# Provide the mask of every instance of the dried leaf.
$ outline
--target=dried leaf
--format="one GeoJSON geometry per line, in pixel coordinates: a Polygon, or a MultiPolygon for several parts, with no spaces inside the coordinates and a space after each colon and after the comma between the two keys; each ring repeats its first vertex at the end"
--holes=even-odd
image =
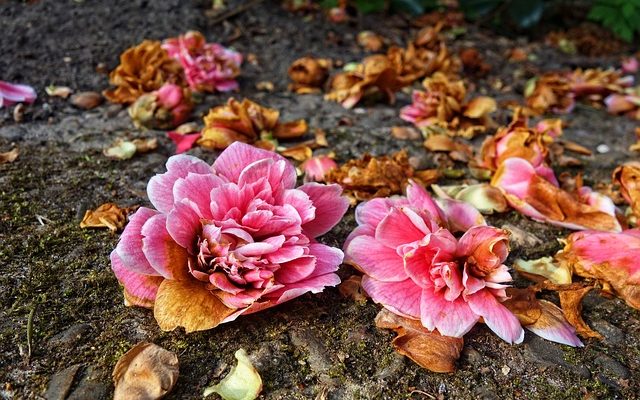
{"type": "Polygon", "coordinates": [[[165,331],[171,331],[179,327],[184,327],[187,333],[210,329],[216,326],[235,311],[227,307],[217,298],[213,292],[207,289],[204,284],[190,280],[181,281],[165,279],[159,286],[154,306],[154,316],[161,329],[165,331]]]}
{"type": "Polygon", "coordinates": [[[391,134],[395,139],[402,140],[416,140],[422,138],[421,133],[417,130],[411,127],[403,126],[392,126],[391,129],[391,134]]]}
{"type": "Polygon", "coordinates": [[[107,228],[114,232],[124,227],[127,221],[127,214],[134,209],[132,208],[119,208],[115,203],[106,203],[93,210],[87,210],[80,224],[80,228],[107,228]]]}
{"type": "Polygon", "coordinates": [[[582,300],[584,297],[594,287],[587,287],[575,290],[560,291],[559,294],[562,310],[565,317],[576,329],[579,335],[585,338],[594,338],[601,339],[603,338],[601,334],[591,329],[584,321],[581,316],[582,308],[582,300]]]}
{"type": "Polygon", "coordinates": [[[374,32],[370,31],[361,31],[357,36],[357,44],[367,51],[373,52],[377,52],[381,50],[384,45],[384,41],[382,37],[374,32]]]}
{"type": "Polygon", "coordinates": [[[298,145],[287,148],[284,148],[278,151],[282,156],[286,157],[291,158],[299,162],[303,162],[311,159],[312,155],[312,150],[309,146],[302,144],[303,145],[298,145]]]}
{"type": "Polygon", "coordinates": [[[508,308],[518,319],[522,325],[530,325],[536,323],[542,314],[542,310],[538,300],[536,297],[536,292],[530,288],[526,288],[522,289],[518,288],[507,288],[506,291],[508,299],[501,304],[508,308]]]}
{"type": "Polygon", "coordinates": [[[136,152],[141,154],[149,152],[154,150],[158,148],[158,143],[157,138],[139,138],[132,141],[136,148],[136,152]]]}
{"type": "Polygon", "coordinates": [[[110,158],[121,160],[126,160],[132,158],[135,154],[137,150],[137,146],[134,142],[118,139],[112,146],[103,150],[104,155],[110,158]]]}
{"type": "Polygon", "coordinates": [[[11,163],[15,161],[19,155],[19,150],[17,147],[7,152],[1,153],[0,154],[0,164],[11,163]]]}
{"type": "Polygon", "coordinates": [[[69,97],[73,92],[74,91],[70,88],[71,87],[50,85],[51,86],[46,87],[45,90],[48,95],[52,97],[60,97],[65,99],[69,97]]]}
{"type": "Polygon", "coordinates": [[[353,275],[343,281],[338,287],[339,292],[343,297],[352,299],[359,303],[365,303],[368,297],[365,292],[362,288],[361,284],[362,276],[358,275],[353,275]]]}
{"type": "Polygon", "coordinates": [[[88,91],[89,92],[82,92],[72,95],[70,101],[73,105],[77,107],[82,109],[89,110],[95,108],[103,103],[104,99],[100,93],[88,91]]]}
{"type": "Polygon", "coordinates": [[[552,257],[543,257],[538,259],[528,261],[521,259],[515,260],[513,265],[515,269],[526,277],[537,282],[540,282],[548,279],[555,284],[562,285],[572,283],[572,272],[565,264],[555,263],[552,257]]]}
{"type": "Polygon", "coordinates": [[[378,314],[375,321],[378,328],[395,330],[397,335],[392,342],[396,351],[408,357],[422,367],[434,372],[454,372],[456,363],[463,347],[463,339],[439,335],[438,331],[430,331],[423,327],[421,322],[401,317],[383,308],[378,314]]]}
{"type": "Polygon", "coordinates": [[[124,400],[128,399],[151,400],[160,399],[172,390],[178,378],[179,372],[179,362],[176,354],[152,343],[140,342],[120,358],[114,368],[112,375],[115,387],[113,400],[124,400]]]}
{"type": "Polygon", "coordinates": [[[252,400],[256,399],[262,390],[262,380],[258,372],[253,365],[244,349],[240,349],[235,353],[235,357],[238,362],[231,370],[228,375],[223,378],[221,382],[211,387],[205,389],[203,396],[206,397],[214,393],[219,395],[225,400],[252,400]]]}
{"type": "Polygon", "coordinates": [[[616,168],[612,175],[612,182],[620,185],[620,192],[626,201],[631,207],[632,212],[636,217],[640,217],[640,162],[632,161],[616,168]]]}
{"type": "Polygon", "coordinates": [[[288,86],[290,90],[300,94],[319,93],[321,89],[328,77],[328,72],[331,65],[331,61],[327,59],[320,59],[309,57],[304,57],[294,61],[288,69],[288,74],[293,83],[288,86]]]}

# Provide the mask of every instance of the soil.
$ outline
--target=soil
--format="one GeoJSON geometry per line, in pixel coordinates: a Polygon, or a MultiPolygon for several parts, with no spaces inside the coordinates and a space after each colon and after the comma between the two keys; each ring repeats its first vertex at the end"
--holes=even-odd
{"type": "MultiPolygon", "coordinates": [[[[21,152],[16,162],[0,165],[0,395],[2,399],[73,398],[109,398],[112,392],[110,373],[119,357],[139,341],[151,341],[179,354],[181,375],[169,399],[200,399],[204,388],[218,381],[234,363],[233,352],[245,347],[264,380],[263,399],[404,399],[413,398],[488,399],[637,398],[640,391],[640,313],[620,301],[590,294],[584,303],[584,319],[605,336],[605,340],[585,340],[585,348],[572,348],[545,341],[527,332],[523,345],[509,346],[480,324],[465,336],[465,349],[455,374],[433,374],[394,352],[391,346],[392,333],[376,329],[372,321],[380,308],[371,302],[360,304],[342,297],[334,287],[318,295],[306,295],[281,306],[208,331],[186,335],[183,331],[161,332],[149,310],[124,307],[121,289],[110,269],[108,256],[119,236],[103,230],[80,230],[79,222],[85,210],[112,201],[122,206],[148,205],[144,187],[151,176],[162,171],[174,148],[163,132],[135,130],[123,107],[105,104],[91,111],[77,110],[66,100],[48,97],[43,89],[50,84],[70,86],[76,91],[100,91],[108,86],[108,76],[95,70],[115,68],[120,52],[146,38],[161,39],[194,29],[245,54],[254,53],[258,62],[243,64],[239,97],[245,96],[281,111],[284,119],[306,118],[310,126],[324,129],[339,162],[369,152],[380,156],[405,147],[427,167],[434,163],[419,141],[400,141],[390,136],[390,127],[406,124],[398,118],[398,109],[409,102],[409,92],[400,93],[396,105],[367,104],[350,111],[317,95],[298,96],[287,91],[287,67],[294,59],[308,54],[352,62],[366,55],[354,42],[360,29],[377,30],[393,43],[402,44],[414,33],[406,17],[371,15],[350,24],[330,24],[321,14],[296,15],[283,10],[277,1],[245,2],[244,10],[225,20],[209,16],[210,1],[29,1],[0,1],[0,79],[34,85],[40,98],[26,108],[23,123],[13,122],[12,109],[0,109],[0,152],[17,146],[21,152]],[[125,161],[112,161],[102,155],[102,149],[117,138],[158,137],[160,149],[125,161]],[[258,81],[270,81],[276,86],[273,94],[255,90],[258,81]]],[[[525,80],[540,71],[581,66],[609,66],[617,64],[620,55],[596,58],[569,56],[525,38],[504,38],[469,25],[465,33],[450,41],[452,49],[476,46],[493,68],[485,79],[467,78],[473,93],[491,94],[500,100],[521,99],[525,80]],[[520,45],[536,57],[524,63],[505,63],[505,52],[520,45]]],[[[637,157],[626,149],[635,141],[633,121],[587,106],[581,106],[564,118],[569,123],[565,136],[593,150],[595,155],[582,158],[585,167],[568,169],[573,173],[584,171],[586,185],[608,180],[617,163],[637,157]],[[610,147],[604,154],[594,151],[600,143],[610,147]]],[[[511,259],[551,255],[561,247],[556,239],[567,233],[510,212],[489,218],[494,225],[512,224],[540,238],[543,244],[534,248],[513,245],[511,259]]],[[[355,224],[351,210],[342,222],[321,240],[339,248],[355,224]]],[[[198,119],[209,107],[226,102],[227,94],[206,95],[194,118],[198,119]]],[[[194,148],[190,153],[212,162],[217,154],[194,148]]],[[[508,113],[502,110],[496,120],[506,123],[508,113]]],[[[239,6],[240,2],[226,1],[229,10],[239,6]]],[[[344,277],[353,273],[346,265],[340,273],[344,277]]]]}

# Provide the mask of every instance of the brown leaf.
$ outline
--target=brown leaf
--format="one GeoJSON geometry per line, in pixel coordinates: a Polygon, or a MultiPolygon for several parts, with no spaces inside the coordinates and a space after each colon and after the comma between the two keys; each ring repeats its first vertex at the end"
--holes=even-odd
{"type": "Polygon", "coordinates": [[[280,140],[287,140],[299,138],[307,132],[308,128],[306,121],[303,119],[298,120],[285,123],[278,123],[275,128],[273,132],[273,137],[280,140]]]}
{"type": "Polygon", "coordinates": [[[115,387],[113,400],[137,399],[142,400],[153,400],[163,398],[174,386],[179,376],[179,362],[176,354],[152,343],[140,342],[120,358],[114,368],[112,375],[115,387]]]}
{"type": "Polygon", "coordinates": [[[95,108],[103,103],[104,99],[100,93],[94,92],[88,91],[90,92],[82,92],[72,95],[70,101],[73,105],[77,107],[82,109],[89,110],[95,108]]]}
{"type": "Polygon", "coordinates": [[[357,44],[367,51],[373,52],[377,52],[381,50],[384,45],[384,41],[382,37],[374,32],[370,31],[361,31],[357,36],[357,44]]]}
{"type": "Polygon", "coordinates": [[[282,156],[290,158],[300,162],[304,162],[312,157],[312,150],[308,145],[302,144],[283,149],[278,151],[282,156]]]}
{"type": "Polygon", "coordinates": [[[422,367],[434,372],[455,372],[455,364],[459,357],[464,343],[462,338],[457,338],[440,335],[437,331],[430,331],[423,327],[420,321],[413,320],[396,315],[383,308],[376,317],[375,322],[378,328],[395,330],[397,335],[392,342],[396,351],[408,357],[422,367]]]}
{"type": "Polygon", "coordinates": [[[87,210],[80,224],[80,228],[107,228],[114,232],[124,227],[127,221],[127,214],[135,208],[119,208],[115,203],[106,203],[93,210],[87,210]]]}
{"type": "Polygon", "coordinates": [[[158,143],[157,138],[139,138],[132,141],[136,148],[136,152],[141,154],[149,152],[154,150],[158,148],[158,143]]]}
{"type": "Polygon", "coordinates": [[[632,161],[616,168],[612,175],[612,182],[620,185],[620,191],[625,200],[630,204],[632,212],[636,217],[640,217],[640,162],[632,161]]]}
{"type": "Polygon", "coordinates": [[[0,154],[0,164],[11,163],[15,161],[19,155],[19,150],[17,147],[7,152],[1,153],[0,154]]]}
{"type": "Polygon", "coordinates": [[[342,281],[342,282],[338,287],[339,292],[343,297],[352,299],[359,303],[365,303],[368,297],[362,288],[361,285],[362,276],[358,275],[352,275],[347,279],[342,281]]]}
{"type": "Polygon", "coordinates": [[[416,140],[422,137],[421,133],[416,129],[412,127],[404,126],[392,126],[391,129],[391,135],[395,138],[399,140],[416,140]]]}
{"type": "Polygon", "coordinates": [[[530,288],[507,288],[506,291],[508,299],[502,303],[508,309],[518,318],[522,325],[530,325],[535,323],[539,319],[542,314],[542,311],[534,290],[530,288]]]}
{"type": "Polygon", "coordinates": [[[591,329],[584,321],[581,316],[582,310],[582,300],[587,293],[594,288],[590,286],[575,290],[560,291],[558,292],[563,313],[568,322],[575,327],[578,334],[585,338],[594,338],[601,339],[603,338],[601,334],[591,329]]]}
{"type": "Polygon", "coordinates": [[[289,85],[289,89],[299,94],[315,93],[320,92],[322,87],[327,79],[329,69],[331,65],[331,61],[327,59],[321,59],[309,57],[304,57],[294,61],[288,69],[288,74],[293,83],[289,85]]]}
{"type": "Polygon", "coordinates": [[[215,295],[212,291],[206,289],[203,283],[188,279],[181,281],[165,279],[159,286],[154,307],[154,316],[161,329],[165,331],[171,331],[178,327],[184,327],[187,333],[214,328],[235,311],[225,306],[215,295]]]}

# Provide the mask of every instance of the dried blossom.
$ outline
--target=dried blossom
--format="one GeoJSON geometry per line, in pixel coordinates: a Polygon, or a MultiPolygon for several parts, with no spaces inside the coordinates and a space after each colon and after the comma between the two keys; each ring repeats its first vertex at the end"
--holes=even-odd
{"type": "Polygon", "coordinates": [[[304,57],[294,61],[290,66],[288,70],[288,75],[293,82],[289,86],[289,90],[293,91],[299,94],[318,93],[321,89],[328,77],[329,69],[331,65],[331,61],[327,59],[320,59],[309,57],[304,57]]]}
{"type": "Polygon", "coordinates": [[[181,124],[187,120],[193,107],[190,91],[172,83],[166,83],[159,89],[141,96],[129,107],[128,112],[137,128],[143,127],[153,129],[171,129],[181,124]]]}
{"type": "Polygon", "coordinates": [[[110,83],[117,87],[103,91],[104,96],[111,102],[128,104],[133,102],[142,95],[158,89],[165,83],[174,83],[180,85],[184,82],[184,71],[178,62],[170,57],[158,41],[145,40],[138,45],[127,49],[120,57],[120,63],[117,68],[110,73],[110,83]]]}

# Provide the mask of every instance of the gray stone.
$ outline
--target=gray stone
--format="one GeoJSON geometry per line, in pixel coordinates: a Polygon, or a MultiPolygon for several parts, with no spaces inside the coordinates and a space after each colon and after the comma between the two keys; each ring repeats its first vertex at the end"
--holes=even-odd
{"type": "Polygon", "coordinates": [[[329,356],[330,353],[318,337],[315,332],[307,328],[292,330],[290,334],[291,342],[297,347],[301,349],[308,354],[307,361],[312,371],[319,375],[326,375],[332,366],[332,362],[329,356]]]}
{"type": "Polygon", "coordinates": [[[625,338],[625,335],[623,331],[614,325],[604,320],[596,320],[591,323],[593,328],[603,335],[605,343],[617,345],[622,344],[625,338]]]}
{"type": "Polygon", "coordinates": [[[595,363],[602,367],[606,375],[618,378],[625,379],[629,379],[631,375],[629,369],[621,363],[613,358],[605,354],[602,354],[595,358],[595,363]]]}
{"type": "Polygon", "coordinates": [[[77,386],[66,400],[84,400],[88,399],[95,400],[107,400],[109,397],[109,389],[111,384],[102,382],[100,380],[101,371],[89,365],[85,370],[82,378],[77,386]]]}
{"type": "Polygon", "coordinates": [[[543,366],[557,366],[565,369],[585,378],[590,378],[591,374],[588,368],[583,365],[576,365],[569,363],[564,360],[564,353],[557,344],[547,341],[535,335],[526,345],[526,350],[532,360],[543,366]]]}
{"type": "Polygon", "coordinates": [[[476,349],[471,346],[465,346],[462,352],[462,355],[463,359],[471,365],[476,366],[481,365],[483,361],[483,357],[476,349]]]}
{"type": "Polygon", "coordinates": [[[72,386],[76,376],[82,364],[76,364],[54,374],[51,378],[44,396],[48,400],[64,400],[67,396],[72,386]]]}
{"type": "Polygon", "coordinates": [[[48,343],[52,347],[67,347],[71,348],[78,344],[87,333],[91,330],[91,326],[87,324],[74,324],[65,330],[57,334],[50,339],[48,343]]]}

